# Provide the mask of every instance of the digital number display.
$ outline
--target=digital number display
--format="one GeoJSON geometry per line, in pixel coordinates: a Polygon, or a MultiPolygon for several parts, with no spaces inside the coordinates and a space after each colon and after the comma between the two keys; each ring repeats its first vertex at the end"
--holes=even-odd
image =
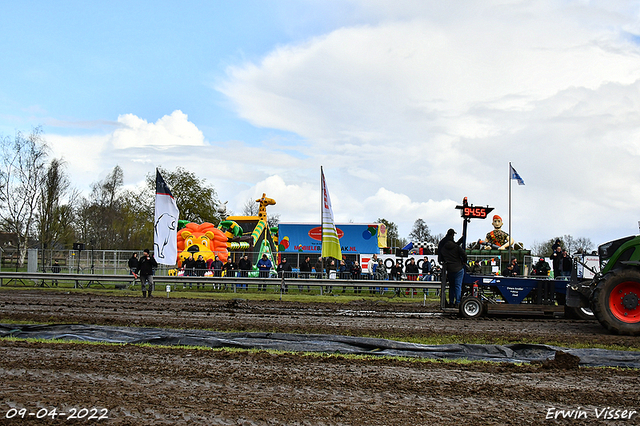
{"type": "Polygon", "coordinates": [[[468,204],[467,198],[465,197],[462,205],[456,206],[456,209],[461,209],[461,216],[466,219],[476,218],[483,219],[487,218],[490,212],[494,210],[494,208],[489,206],[483,207],[476,206],[468,204]]]}
{"type": "Polygon", "coordinates": [[[487,208],[483,207],[479,207],[467,206],[469,207],[464,207],[463,212],[463,217],[474,218],[481,218],[483,219],[487,217],[488,213],[487,208]]]}

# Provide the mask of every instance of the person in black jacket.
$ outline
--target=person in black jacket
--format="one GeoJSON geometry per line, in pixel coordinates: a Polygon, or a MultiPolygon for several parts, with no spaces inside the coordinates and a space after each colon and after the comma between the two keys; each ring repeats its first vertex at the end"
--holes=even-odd
{"type": "Polygon", "coordinates": [[[402,281],[403,268],[401,260],[397,260],[395,264],[391,267],[390,274],[392,280],[402,281]]]}
{"type": "MultiPolygon", "coordinates": [[[[183,271],[183,277],[186,277],[195,276],[196,261],[194,260],[193,255],[190,254],[188,258],[184,260],[183,265],[182,263],[183,271]]],[[[188,283],[190,290],[192,287],[192,282],[188,283]]],[[[183,285],[183,288],[186,288],[186,285],[183,285]]]]}
{"type": "MultiPolygon", "coordinates": [[[[291,264],[289,264],[286,257],[283,257],[277,267],[277,271],[279,279],[280,278],[291,278],[292,274],[292,269],[291,264]]],[[[288,293],[288,286],[285,281],[284,287],[284,291],[288,293]]]]}
{"type": "Polygon", "coordinates": [[[224,263],[223,268],[225,272],[225,276],[228,277],[236,277],[236,276],[238,269],[238,264],[235,263],[231,255],[229,255],[227,259],[226,263],[224,263]]]}
{"type": "Polygon", "coordinates": [[[466,263],[466,254],[464,250],[459,244],[454,241],[454,236],[456,232],[452,229],[449,229],[445,237],[440,242],[438,246],[438,260],[446,270],[449,283],[449,304],[456,307],[460,304],[462,286],[462,282],[464,275],[464,267],[466,263]]]}
{"type": "Polygon", "coordinates": [[[224,265],[217,255],[215,255],[215,259],[212,263],[210,267],[214,272],[214,276],[216,277],[220,277],[222,276],[222,272],[224,265]]]}
{"type": "MultiPolygon", "coordinates": [[[[401,281],[402,280],[403,268],[402,261],[400,260],[396,260],[396,263],[391,267],[390,272],[390,279],[393,280],[401,281]]],[[[397,286],[394,290],[394,291],[396,295],[401,295],[402,293],[402,289],[398,287],[397,286]]]]}
{"type": "MultiPolygon", "coordinates": [[[[194,266],[195,276],[202,277],[204,277],[207,270],[207,266],[205,261],[202,255],[199,255],[197,259],[194,263],[194,266]]],[[[198,281],[197,286],[197,288],[200,288],[200,284],[198,281]]],[[[205,285],[203,282],[203,289],[205,285]]]]}
{"type": "Polygon", "coordinates": [[[247,255],[245,254],[239,261],[238,265],[241,272],[241,276],[243,277],[247,277],[249,276],[249,272],[252,268],[252,264],[247,255]]]}
{"type": "Polygon", "coordinates": [[[139,262],[137,253],[133,253],[131,257],[128,261],[128,266],[130,270],[130,275],[133,275],[137,267],[139,262]]]}
{"type": "Polygon", "coordinates": [[[136,279],[139,277],[141,282],[142,297],[152,297],[152,292],[154,288],[153,275],[154,270],[158,265],[154,257],[150,256],[149,249],[145,249],[139,261],[136,269],[134,275],[136,279]],[[147,288],[147,283],[148,285],[148,291],[147,288]]]}
{"type": "MultiPolygon", "coordinates": [[[[249,277],[249,271],[251,271],[253,266],[251,262],[246,254],[244,254],[242,258],[239,260],[238,264],[240,271],[241,277],[245,278],[249,277]]],[[[239,284],[238,287],[247,290],[249,285],[245,284],[239,284]]]]}
{"type": "Polygon", "coordinates": [[[566,277],[570,277],[571,275],[573,265],[572,262],[571,256],[569,256],[566,250],[562,250],[562,261],[561,276],[566,277]]]}
{"type": "MultiPolygon", "coordinates": [[[[312,266],[310,262],[310,256],[305,256],[304,261],[300,263],[299,269],[300,271],[300,278],[305,279],[309,279],[310,277],[310,273],[312,269],[312,266]]],[[[300,292],[302,292],[304,286],[300,285],[298,287],[300,292]]],[[[308,285],[307,287],[307,291],[310,291],[310,287],[308,285]]]]}
{"type": "Polygon", "coordinates": [[[551,254],[552,266],[553,266],[554,278],[558,279],[562,274],[562,265],[563,261],[562,248],[561,246],[557,245],[555,251],[551,254]]]}
{"type": "MultiPolygon", "coordinates": [[[[59,261],[55,260],[54,263],[51,268],[52,273],[60,273],[61,271],[61,267],[58,262],[59,261]]],[[[52,280],[52,285],[57,287],[58,285],[58,280],[56,279],[54,280],[52,280]]]]}
{"type": "MultiPolygon", "coordinates": [[[[406,273],[408,281],[417,281],[419,273],[419,269],[416,263],[414,258],[411,258],[406,265],[406,273]]],[[[417,295],[417,291],[416,288],[406,288],[406,294],[409,295],[411,291],[413,291],[413,295],[417,295]]]]}

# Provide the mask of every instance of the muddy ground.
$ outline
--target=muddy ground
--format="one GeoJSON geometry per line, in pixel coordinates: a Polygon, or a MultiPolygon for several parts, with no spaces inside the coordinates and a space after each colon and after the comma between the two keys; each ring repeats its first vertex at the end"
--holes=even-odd
{"type": "MultiPolygon", "coordinates": [[[[75,421],[67,418],[76,410],[78,414],[107,415],[108,420],[83,420],[122,425],[153,424],[299,425],[445,425],[463,423],[467,425],[588,424],[640,424],[640,415],[633,413],[630,420],[604,419],[605,415],[630,417],[623,410],[640,411],[638,389],[639,371],[604,368],[578,368],[571,359],[524,366],[496,363],[411,362],[388,359],[358,360],[344,357],[295,354],[276,355],[265,352],[237,352],[153,347],[34,343],[0,340],[0,424],[43,423],[57,424],[75,421]],[[546,417],[571,413],[580,419],[551,420],[546,417]],[[39,420],[34,418],[54,409],[64,414],[39,420]],[[23,420],[18,410],[26,409],[23,420]]],[[[437,306],[417,303],[400,304],[365,300],[348,303],[302,303],[235,299],[223,301],[158,297],[150,299],[112,295],[20,289],[0,291],[0,320],[185,328],[204,328],[222,331],[266,331],[338,334],[392,338],[454,336],[457,343],[475,342],[477,338],[500,342],[534,342],[564,345],[576,343],[617,345],[629,348],[640,348],[640,338],[608,335],[597,322],[557,319],[504,317],[475,320],[466,320],[437,314],[437,306]]]]}

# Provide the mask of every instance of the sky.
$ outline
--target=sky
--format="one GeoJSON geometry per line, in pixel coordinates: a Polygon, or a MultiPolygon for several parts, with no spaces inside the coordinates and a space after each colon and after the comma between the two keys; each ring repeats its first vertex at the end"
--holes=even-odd
{"type": "MultiPolygon", "coordinates": [[[[640,3],[634,1],[470,0],[364,0],[108,1],[1,1],[0,49],[4,58],[0,73],[0,136],[9,137],[41,125],[52,157],[64,159],[73,186],[85,193],[119,164],[127,188],[139,187],[155,167],[188,169],[214,187],[231,212],[240,215],[246,202],[265,194],[278,202],[266,211],[284,222],[320,222],[320,167],[324,170],[336,222],[371,223],[380,217],[397,224],[401,238],[408,236],[417,218],[423,219],[435,235],[450,229],[463,230],[458,206],[466,196],[470,204],[494,207],[515,239],[528,247],[564,234],[591,239],[595,245],[639,232],[640,209],[640,3]],[[524,186],[509,180],[509,162],[526,182],[524,186]]],[[[468,241],[483,238],[492,228],[490,219],[469,222],[468,241]]]]}

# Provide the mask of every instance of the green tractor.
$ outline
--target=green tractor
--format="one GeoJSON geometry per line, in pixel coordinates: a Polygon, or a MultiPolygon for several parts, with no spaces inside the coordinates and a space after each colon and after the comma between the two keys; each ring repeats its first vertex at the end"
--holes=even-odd
{"type": "Polygon", "coordinates": [[[600,269],[591,280],[579,280],[577,272],[579,260],[575,262],[570,283],[567,289],[567,296],[566,305],[575,308],[591,309],[599,322],[609,331],[616,334],[636,336],[640,334],[640,236],[630,236],[602,244],[598,248],[600,269]]]}

